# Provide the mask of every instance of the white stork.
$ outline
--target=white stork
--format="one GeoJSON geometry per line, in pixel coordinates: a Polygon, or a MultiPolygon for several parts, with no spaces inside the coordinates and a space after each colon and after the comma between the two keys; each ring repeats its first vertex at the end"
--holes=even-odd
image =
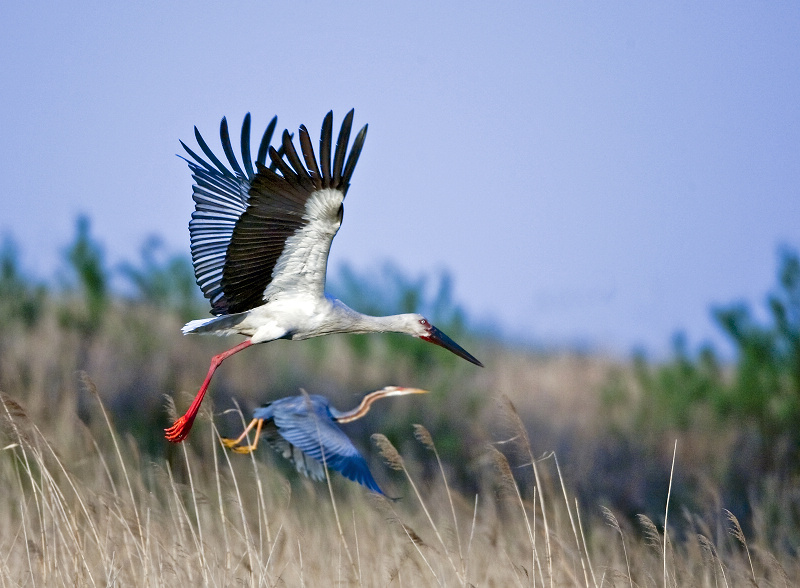
{"type": "Polygon", "coordinates": [[[273,118],[263,137],[254,168],[250,154],[250,114],[245,115],[241,136],[243,170],[233,153],[225,117],[221,122],[221,144],[231,168],[226,167],[211,151],[195,127],[195,137],[207,161],[180,142],[192,160],[186,159],[194,178],[193,196],[196,206],[189,224],[193,265],[198,285],[211,304],[212,318],[191,321],[182,328],[183,333],[239,334],[248,339],[212,358],[208,373],[188,411],[166,430],[166,439],[179,443],[187,437],[214,372],[224,359],[251,345],[281,339],[301,340],[336,333],[400,332],[440,345],[479,367],[480,362],[418,313],[378,317],[361,314],[325,293],[326,266],[331,244],[343,218],[343,201],[366,136],[367,124],[359,131],[346,158],[354,111],[344,117],[332,159],[332,111],[325,116],[321,130],[319,166],[306,127],[301,125],[298,131],[304,166],[287,130],[283,132],[280,150],[269,146],[277,119],[273,118]],[[272,164],[265,166],[267,152],[272,164]]]}

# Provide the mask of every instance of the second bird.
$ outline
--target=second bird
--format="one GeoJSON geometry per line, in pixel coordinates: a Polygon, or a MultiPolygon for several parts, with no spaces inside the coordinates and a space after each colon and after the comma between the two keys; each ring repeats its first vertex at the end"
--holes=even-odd
{"type": "Polygon", "coordinates": [[[366,461],[347,436],[339,427],[338,423],[349,423],[366,415],[374,401],[379,399],[410,394],[428,393],[422,389],[388,386],[380,390],[367,394],[356,408],[349,411],[338,411],[324,396],[303,394],[279,399],[254,410],[253,419],[237,439],[222,438],[222,444],[238,453],[247,454],[256,449],[260,437],[263,433],[269,445],[294,464],[298,472],[317,480],[325,479],[323,464],[353,481],[357,482],[378,493],[383,493],[370,472],[366,461]],[[241,445],[254,426],[256,430],[253,444],[241,445]]]}
{"type": "Polygon", "coordinates": [[[241,134],[242,169],[233,151],[226,121],[223,117],[219,135],[229,168],[216,157],[195,127],[195,137],[207,160],[182,144],[192,160],[187,160],[194,180],[193,195],[195,210],[189,223],[193,264],[197,282],[211,306],[212,318],[191,321],[183,327],[183,333],[238,334],[248,339],[213,358],[207,375],[188,411],[166,430],[166,439],[181,443],[189,433],[214,372],[224,359],[251,345],[281,339],[301,340],[336,333],[401,332],[438,345],[478,366],[483,364],[419,314],[404,314],[382,317],[367,316],[324,294],[326,270],[331,243],[343,220],[343,202],[367,133],[366,124],[357,134],[348,155],[348,146],[354,113],[352,109],[345,117],[333,150],[332,111],[323,118],[318,162],[306,126],[299,126],[300,157],[287,130],[283,132],[279,150],[269,146],[277,119],[273,119],[263,137],[254,166],[250,153],[250,115],[245,116],[241,134]]]}

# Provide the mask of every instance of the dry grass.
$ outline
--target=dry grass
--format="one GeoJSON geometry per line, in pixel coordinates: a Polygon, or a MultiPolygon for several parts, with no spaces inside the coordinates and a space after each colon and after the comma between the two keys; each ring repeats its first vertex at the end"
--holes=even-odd
{"type": "MultiPolygon", "coordinates": [[[[422,376],[405,358],[390,357],[379,337],[366,362],[341,338],[327,338],[325,343],[273,344],[233,358],[222,367],[189,442],[177,447],[164,442],[159,431],[170,421],[163,408],[165,394],[183,405],[205,371],[209,357],[230,341],[180,337],[178,320],[169,316],[151,317],[144,309],[128,308],[110,314],[102,331],[88,341],[59,328],[52,313],[33,330],[0,330],[0,429],[4,432],[0,460],[0,586],[333,586],[638,586],[793,586],[800,580],[796,546],[772,540],[790,535],[776,531],[775,512],[789,512],[800,504],[796,489],[776,490],[762,510],[756,498],[750,525],[740,525],[710,487],[701,513],[690,511],[675,492],[668,501],[669,533],[663,527],[671,478],[655,488],[661,507],[634,520],[631,513],[607,508],[613,502],[588,498],[585,489],[602,486],[590,448],[604,431],[597,391],[616,364],[608,359],[575,355],[544,356],[495,348],[475,351],[488,367],[480,372],[460,361],[449,364],[441,353],[422,376]],[[251,404],[303,387],[332,396],[344,408],[357,393],[391,383],[427,387],[435,392],[422,402],[403,399],[367,418],[368,428],[350,428],[392,500],[373,495],[334,474],[325,485],[300,479],[265,448],[250,456],[233,455],[220,446],[217,426],[227,434],[245,418],[212,414],[211,399],[226,409],[232,396],[251,404]],[[372,431],[381,431],[376,448],[365,441],[372,431]],[[564,434],[576,444],[563,451],[564,434]],[[391,468],[376,460],[379,448],[391,468]]],[[[689,464],[683,437],[678,442],[675,477],[689,464]]],[[[673,456],[673,439],[664,451],[667,469],[673,456]]]]}
{"type": "MultiPolygon", "coordinates": [[[[729,514],[729,529],[665,541],[663,530],[647,518],[640,529],[625,528],[611,511],[605,511],[606,525],[598,516],[583,519],[552,455],[511,465],[504,446],[487,446],[481,489],[475,496],[461,496],[447,485],[444,465],[433,485],[415,478],[404,458],[384,436],[376,440],[389,463],[402,475],[392,478],[392,487],[404,498],[394,501],[373,495],[335,476],[326,485],[300,481],[292,483],[259,459],[224,452],[214,427],[206,427],[170,461],[143,459],[131,438],[121,440],[111,421],[93,431],[65,411],[40,424],[32,421],[18,401],[3,393],[0,410],[7,443],[0,457],[0,482],[7,490],[0,501],[2,527],[0,577],[3,585],[64,586],[173,586],[177,585],[312,586],[330,585],[385,586],[662,586],[727,586],[743,585],[790,586],[798,580],[796,559],[749,545],[736,518],[729,514]],[[538,472],[532,493],[525,494],[520,479],[533,473],[538,472]],[[212,458],[201,459],[194,450],[201,445],[212,458]]],[[[519,427],[511,443],[524,455],[533,456],[512,402],[504,401],[505,418],[519,427]]],[[[435,440],[424,428],[416,427],[416,436],[427,451],[436,452],[435,440]]],[[[94,411],[104,411],[98,395],[94,411]]]]}

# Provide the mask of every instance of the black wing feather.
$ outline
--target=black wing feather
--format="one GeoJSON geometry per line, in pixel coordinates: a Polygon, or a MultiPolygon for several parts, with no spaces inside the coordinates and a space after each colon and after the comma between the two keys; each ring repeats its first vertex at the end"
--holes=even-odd
{"type": "Polygon", "coordinates": [[[299,182],[304,189],[313,192],[316,188],[308,171],[300,160],[288,131],[284,131],[282,138],[282,145],[284,149],[285,156],[296,173],[299,182]]]}
{"type": "Polygon", "coordinates": [[[236,158],[232,148],[227,122],[224,116],[221,121],[220,130],[221,143],[227,159],[234,171],[240,176],[245,176],[236,158]]]}
{"type": "Polygon", "coordinates": [[[322,189],[323,187],[320,171],[315,157],[313,148],[309,134],[305,126],[301,125],[299,129],[299,135],[303,156],[316,189],[322,189]]]}
{"type": "Polygon", "coordinates": [[[349,186],[351,178],[365,141],[368,125],[365,125],[358,133],[352,147],[342,174],[342,181],[345,186],[349,186]]]}
{"type": "Polygon", "coordinates": [[[337,141],[333,169],[332,171],[333,175],[332,180],[334,185],[339,186],[341,179],[341,174],[343,166],[353,119],[354,111],[352,108],[345,117],[343,121],[337,141]]]}
{"type": "Polygon", "coordinates": [[[222,163],[214,154],[210,149],[204,140],[196,126],[195,129],[195,137],[200,147],[211,162],[215,165],[222,175],[235,179],[235,177],[222,163]]]}
{"type": "Polygon", "coordinates": [[[323,123],[320,140],[320,156],[321,170],[323,177],[323,187],[327,188],[331,188],[331,156],[332,134],[332,110],[325,117],[323,123]]]}
{"type": "Polygon", "coordinates": [[[277,122],[277,115],[270,122],[262,138],[257,155],[256,163],[263,166],[265,164],[268,151],[277,122]]]}
{"type": "Polygon", "coordinates": [[[202,167],[206,170],[212,173],[218,173],[216,169],[210,165],[203,159],[192,150],[184,143],[181,141],[179,141],[184,149],[197,163],[192,162],[185,158],[179,155],[185,161],[190,165],[198,165],[202,167]]]}
{"type": "Polygon", "coordinates": [[[241,136],[241,150],[243,162],[247,174],[247,178],[251,181],[255,173],[251,160],[250,147],[250,139],[251,117],[249,111],[245,116],[242,127],[241,136]]]}

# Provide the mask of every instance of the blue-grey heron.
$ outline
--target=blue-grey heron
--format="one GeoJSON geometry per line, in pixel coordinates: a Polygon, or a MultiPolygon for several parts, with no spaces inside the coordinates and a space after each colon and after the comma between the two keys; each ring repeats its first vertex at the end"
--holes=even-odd
{"type": "Polygon", "coordinates": [[[323,462],[331,469],[377,493],[383,494],[370,472],[366,461],[337,423],[347,423],[362,417],[368,412],[372,403],[380,398],[428,392],[421,389],[390,386],[366,395],[355,409],[343,412],[330,405],[329,400],[323,396],[302,394],[279,399],[256,409],[253,414],[253,419],[237,439],[222,439],[223,444],[237,453],[249,453],[256,450],[260,436],[264,436],[268,444],[294,464],[298,472],[317,480],[324,479],[323,462]],[[252,444],[241,445],[249,433],[255,426],[255,435],[252,444]]]}

